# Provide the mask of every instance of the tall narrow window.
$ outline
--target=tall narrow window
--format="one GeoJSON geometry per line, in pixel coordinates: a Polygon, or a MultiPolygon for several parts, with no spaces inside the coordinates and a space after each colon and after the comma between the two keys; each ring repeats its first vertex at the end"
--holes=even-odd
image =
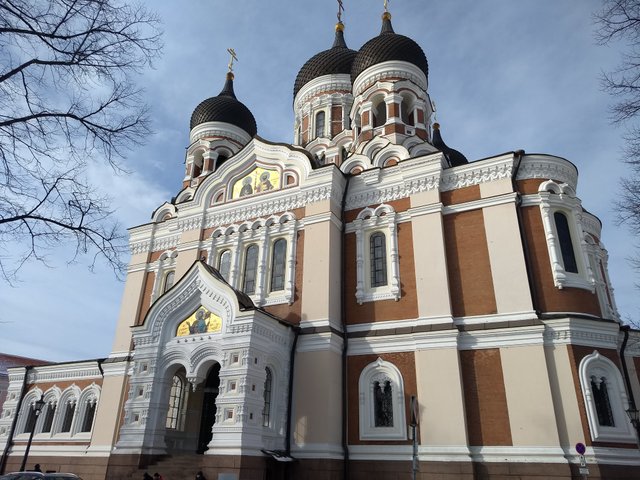
{"type": "Polygon", "coordinates": [[[258,248],[255,244],[250,246],[246,249],[245,258],[243,286],[243,291],[247,294],[254,294],[256,287],[257,266],[258,258],[258,248]]]}
{"type": "Polygon", "coordinates": [[[391,382],[387,380],[382,383],[378,381],[374,382],[374,409],[375,427],[393,427],[393,402],[391,382]]]}
{"type": "Polygon", "coordinates": [[[386,103],[382,100],[376,104],[372,112],[373,116],[373,127],[377,127],[381,126],[385,124],[387,119],[386,110],[386,103]]]}
{"type": "Polygon", "coordinates": [[[402,120],[406,125],[413,126],[415,122],[414,121],[414,112],[411,105],[411,98],[403,98],[401,105],[401,116],[402,120]]]}
{"type": "Polygon", "coordinates": [[[230,273],[231,265],[231,250],[225,250],[219,255],[218,268],[219,272],[226,281],[229,282],[230,273]]]}
{"type": "Polygon", "coordinates": [[[263,426],[268,427],[270,424],[271,397],[272,395],[272,373],[270,369],[266,367],[266,375],[264,389],[264,406],[262,414],[262,420],[263,426]]]}
{"type": "Polygon", "coordinates": [[[608,426],[613,427],[615,426],[609,395],[607,389],[606,377],[597,378],[596,376],[591,376],[591,386],[599,424],[602,426],[608,426]]]}
{"type": "Polygon", "coordinates": [[[165,278],[163,292],[165,292],[171,288],[173,286],[175,277],[175,273],[174,271],[170,271],[166,274],[165,278]]]}
{"type": "Polygon", "coordinates": [[[370,261],[371,287],[387,286],[387,272],[386,249],[386,242],[385,235],[379,231],[370,236],[370,261]]]}
{"type": "Polygon", "coordinates": [[[286,253],[287,243],[285,239],[278,239],[273,245],[271,276],[271,280],[270,291],[277,291],[284,290],[286,259],[286,253]]]}
{"type": "Polygon", "coordinates": [[[65,432],[70,432],[76,406],[75,401],[68,401],[65,406],[64,415],[62,425],[60,431],[64,433],[65,432]]]}
{"type": "Polygon", "coordinates": [[[315,121],[315,137],[317,138],[322,137],[324,136],[325,126],[325,111],[321,111],[316,114],[315,121]]]}
{"type": "Polygon", "coordinates": [[[578,273],[578,269],[573,247],[570,230],[567,218],[564,213],[556,211],[554,214],[554,218],[563,262],[565,271],[573,273],[578,273]]]}
{"type": "Polygon", "coordinates": [[[178,429],[180,414],[183,407],[183,402],[185,385],[183,379],[177,375],[173,375],[172,384],[169,401],[169,408],[167,413],[166,428],[173,429],[178,429]]]}
{"type": "Polygon", "coordinates": [[[91,432],[94,418],[96,410],[96,401],[88,401],[84,415],[82,426],[80,432],[91,432]]]}
{"type": "Polygon", "coordinates": [[[52,426],[56,408],[56,405],[53,403],[48,403],[45,407],[44,417],[42,429],[42,433],[50,433],[52,429],[52,426]]]}
{"type": "Polygon", "coordinates": [[[32,405],[28,407],[28,414],[27,421],[26,421],[24,433],[28,433],[32,432],[35,428],[38,415],[36,413],[35,409],[33,405],[32,405]]]}

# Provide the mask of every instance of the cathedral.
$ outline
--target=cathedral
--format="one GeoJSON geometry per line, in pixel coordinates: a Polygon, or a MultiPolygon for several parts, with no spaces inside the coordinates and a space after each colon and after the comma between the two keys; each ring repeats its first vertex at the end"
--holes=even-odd
{"type": "Polygon", "coordinates": [[[552,155],[513,151],[474,161],[445,143],[446,129],[435,122],[427,59],[419,43],[393,29],[391,15],[385,7],[379,33],[357,50],[348,47],[342,22],[337,22],[333,44],[304,63],[293,83],[293,143],[275,143],[261,137],[254,116],[234,87],[233,61],[217,95],[201,102],[192,113],[181,191],[153,212],[148,223],[129,229],[130,259],[112,351],[106,359],[8,368],[9,388],[0,416],[1,473],[19,470],[25,456],[48,470],[75,472],[87,480],[127,480],[158,471],[169,480],[191,479],[199,469],[209,480],[352,479],[568,479],[640,479],[637,421],[629,420],[640,396],[640,333],[621,324],[609,278],[600,221],[585,208],[576,190],[579,169],[568,160],[552,155]]]}

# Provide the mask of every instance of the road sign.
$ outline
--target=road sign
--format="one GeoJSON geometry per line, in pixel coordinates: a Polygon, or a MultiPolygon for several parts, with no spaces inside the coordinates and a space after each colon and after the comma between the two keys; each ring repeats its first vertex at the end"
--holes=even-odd
{"type": "Polygon", "coordinates": [[[584,444],[582,443],[577,443],[575,447],[576,450],[578,454],[583,455],[585,454],[586,448],[584,444]]]}

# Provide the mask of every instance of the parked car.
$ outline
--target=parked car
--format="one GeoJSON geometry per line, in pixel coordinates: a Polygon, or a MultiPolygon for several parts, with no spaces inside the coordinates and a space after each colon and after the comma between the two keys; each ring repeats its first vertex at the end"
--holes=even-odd
{"type": "Polygon", "coordinates": [[[5,474],[0,476],[0,480],[82,480],[80,477],[72,473],[58,473],[60,472],[48,473],[32,472],[17,472],[5,474]]]}

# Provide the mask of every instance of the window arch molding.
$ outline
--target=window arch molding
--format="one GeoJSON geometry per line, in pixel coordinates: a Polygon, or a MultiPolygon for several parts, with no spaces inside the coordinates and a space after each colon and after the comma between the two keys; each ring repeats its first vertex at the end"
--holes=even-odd
{"type": "MultiPolygon", "coordinates": [[[[27,425],[32,411],[36,402],[42,397],[43,393],[39,388],[35,388],[35,389],[26,394],[23,400],[19,415],[18,422],[16,426],[16,432],[19,432],[19,435],[26,435],[30,434],[30,429],[27,429],[27,425]]],[[[37,432],[42,420],[38,418],[36,420],[35,431],[37,432]]]]}
{"type": "Polygon", "coordinates": [[[291,211],[282,214],[218,228],[211,233],[211,242],[207,257],[214,268],[219,268],[220,254],[227,250],[231,252],[229,275],[227,282],[233,287],[242,291],[246,249],[254,243],[258,248],[258,256],[255,283],[255,293],[248,294],[257,306],[261,306],[287,303],[292,304],[294,297],[295,265],[298,224],[295,216],[291,211]],[[274,245],[280,238],[286,241],[285,263],[283,289],[271,291],[272,257],[274,245]]]}
{"type": "Polygon", "coordinates": [[[60,397],[54,418],[52,430],[52,435],[68,436],[70,437],[74,431],[74,424],[76,423],[78,407],[77,409],[78,400],[81,394],[81,390],[75,385],[73,385],[63,391],[60,397]],[[70,425],[68,431],[62,431],[66,424],[70,425]],[[66,418],[69,413],[72,418],[66,418]]]}
{"type": "Polygon", "coordinates": [[[581,223],[582,215],[582,206],[580,201],[576,196],[575,190],[569,185],[565,183],[561,184],[549,180],[540,184],[538,191],[543,226],[547,243],[551,269],[555,286],[560,289],[568,287],[584,289],[595,292],[595,280],[587,254],[587,247],[581,223]],[[575,258],[577,273],[565,268],[563,249],[563,241],[565,251],[570,246],[565,243],[569,242],[575,258]],[[566,230],[559,226],[557,220],[562,218],[566,219],[566,230]]]}
{"type": "Polygon", "coordinates": [[[361,211],[357,217],[347,229],[347,232],[356,232],[356,298],[359,304],[366,302],[391,299],[398,301],[401,294],[397,231],[397,220],[395,211],[390,205],[382,204],[374,209],[368,207],[361,211]],[[371,236],[379,233],[383,234],[385,238],[385,254],[387,277],[387,285],[371,286],[371,236]]]}
{"type": "Polygon", "coordinates": [[[170,287],[167,282],[169,274],[173,271],[173,283],[175,283],[175,268],[178,255],[177,249],[167,250],[162,253],[157,261],[151,264],[150,268],[155,274],[152,297],[151,300],[153,302],[166,292],[170,287]]]}
{"type": "Polygon", "coordinates": [[[36,435],[49,436],[53,435],[53,427],[58,408],[57,408],[60,400],[62,391],[59,387],[53,386],[44,393],[43,399],[45,403],[41,414],[42,420],[39,421],[39,425],[37,426],[36,435]],[[45,423],[50,422],[46,430],[45,428],[45,423]]]}
{"type": "Polygon", "coordinates": [[[596,350],[581,360],[579,368],[579,375],[590,433],[593,441],[605,441],[631,443],[636,443],[635,432],[627,416],[626,411],[629,407],[627,395],[621,373],[615,364],[596,350]],[[613,425],[602,425],[599,421],[597,399],[592,384],[593,379],[606,383],[606,391],[613,425]]]}
{"type": "Polygon", "coordinates": [[[97,407],[99,400],[101,390],[99,386],[94,383],[83,390],[78,399],[75,411],[75,416],[76,418],[72,425],[72,436],[79,436],[90,437],[97,412],[97,407]],[[83,431],[88,415],[92,415],[90,421],[91,425],[88,431],[83,431]]]}
{"type": "Polygon", "coordinates": [[[399,370],[393,363],[385,361],[379,358],[365,367],[361,372],[358,385],[359,391],[359,431],[361,440],[406,440],[407,436],[403,378],[399,370]],[[377,385],[387,385],[391,391],[389,396],[391,401],[391,425],[385,426],[376,426],[376,396],[375,389],[377,385]]]}

